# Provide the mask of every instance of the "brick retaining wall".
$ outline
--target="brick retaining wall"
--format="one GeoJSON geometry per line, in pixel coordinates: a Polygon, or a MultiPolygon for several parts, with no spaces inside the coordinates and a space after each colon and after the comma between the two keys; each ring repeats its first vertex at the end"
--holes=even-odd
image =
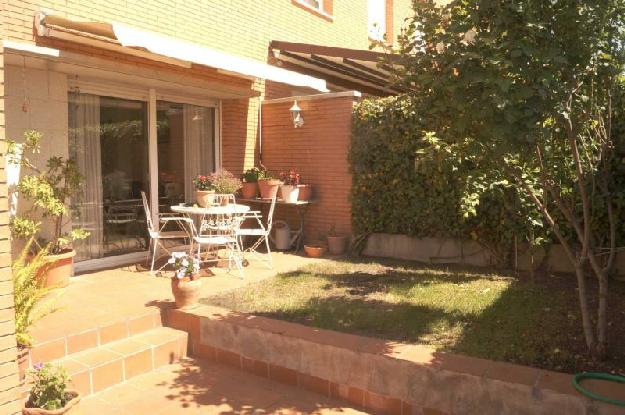
{"type": "MultiPolygon", "coordinates": [[[[406,344],[312,328],[297,324],[233,312],[217,307],[203,306],[191,311],[169,310],[166,321],[169,326],[189,332],[192,355],[219,361],[267,378],[309,389],[328,396],[341,398],[377,413],[402,414],[494,414],[591,414],[595,415],[622,414],[622,409],[587,399],[576,392],[571,384],[571,375],[511,364],[439,352],[424,346],[406,344]]],[[[622,392],[622,385],[597,382],[588,386],[595,390],[614,396],[622,392]]]]}

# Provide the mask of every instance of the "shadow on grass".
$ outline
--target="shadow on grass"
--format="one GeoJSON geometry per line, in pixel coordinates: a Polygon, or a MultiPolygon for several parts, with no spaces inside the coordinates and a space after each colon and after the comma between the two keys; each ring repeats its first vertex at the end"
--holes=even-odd
{"type": "Polygon", "coordinates": [[[315,266],[279,275],[274,280],[201,300],[207,304],[221,306],[232,310],[309,325],[315,327],[403,342],[429,344],[441,350],[489,359],[506,361],[563,371],[579,370],[580,353],[584,355],[585,349],[578,317],[574,286],[567,283],[558,289],[548,284],[533,284],[525,280],[474,268],[426,266],[398,261],[342,260],[330,265],[315,266]],[[471,284],[476,284],[484,290],[475,292],[471,284]],[[423,296],[438,295],[424,302],[423,296]]]}

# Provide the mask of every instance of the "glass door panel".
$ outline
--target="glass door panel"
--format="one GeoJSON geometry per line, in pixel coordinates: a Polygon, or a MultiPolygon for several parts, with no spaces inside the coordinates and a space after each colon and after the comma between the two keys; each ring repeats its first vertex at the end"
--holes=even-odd
{"type": "Polygon", "coordinates": [[[147,131],[147,106],[146,102],[76,93],[71,93],[69,103],[69,133],[70,155],[76,162],[85,179],[83,194],[73,202],[72,221],[74,227],[81,227],[91,232],[91,236],[77,245],[78,259],[92,259],[138,251],[147,250],[146,227],[141,198],[141,191],[149,192],[148,136],[147,131]]]}
{"type": "Polygon", "coordinates": [[[170,206],[182,202],[195,202],[195,194],[192,179],[200,174],[208,174],[215,171],[215,108],[161,101],[157,101],[158,180],[159,202],[159,211],[167,212],[170,206]]]}

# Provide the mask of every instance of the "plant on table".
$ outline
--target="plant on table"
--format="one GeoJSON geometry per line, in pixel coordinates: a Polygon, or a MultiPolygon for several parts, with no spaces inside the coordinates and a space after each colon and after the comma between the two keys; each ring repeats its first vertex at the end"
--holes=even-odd
{"type": "Polygon", "coordinates": [[[199,259],[191,256],[185,252],[173,252],[168,262],[174,266],[174,275],[171,279],[172,292],[175,298],[176,308],[185,309],[191,308],[197,305],[199,297],[200,283],[199,275],[200,269],[200,264],[199,259]]]}
{"type": "Polygon", "coordinates": [[[32,387],[22,412],[27,415],[55,414],[62,414],[67,412],[79,402],[81,396],[78,392],[68,389],[69,376],[65,368],[61,366],[56,366],[50,363],[38,364],[28,373],[32,379],[32,387]]]}
{"type": "Polygon", "coordinates": [[[283,183],[280,187],[281,195],[283,200],[288,203],[295,203],[298,201],[299,193],[299,186],[301,179],[300,175],[296,169],[292,169],[288,172],[280,172],[280,178],[283,183]]]}
{"type": "Polygon", "coordinates": [[[240,189],[242,184],[240,179],[236,178],[232,173],[226,170],[222,170],[211,174],[210,178],[214,189],[215,189],[216,194],[221,195],[220,200],[221,205],[227,205],[229,202],[229,196],[233,194],[240,189]]]}
{"type": "Polygon", "coordinates": [[[89,237],[89,232],[77,227],[66,233],[63,228],[70,223],[66,204],[70,198],[77,197],[81,191],[83,179],[74,160],[56,156],[48,157],[44,168],[39,168],[28,156],[41,153],[40,143],[43,136],[40,132],[31,130],[24,133],[23,142],[19,144],[11,140],[7,140],[7,159],[10,164],[18,165],[26,172],[13,190],[22,198],[31,202],[32,207],[11,219],[11,233],[14,238],[33,238],[36,250],[41,250],[46,246],[46,266],[44,278],[48,286],[66,286],[73,269],[72,265],[75,252],[72,248],[72,242],[89,237]],[[51,235],[42,235],[42,219],[50,221],[53,229],[51,235]]]}
{"type": "Polygon", "coordinates": [[[263,168],[254,167],[245,171],[242,176],[242,184],[241,193],[243,198],[248,199],[252,199],[257,197],[258,191],[258,181],[264,179],[267,173],[263,168]]]}
{"type": "Polygon", "coordinates": [[[198,205],[202,207],[206,207],[211,205],[213,203],[214,199],[215,190],[210,175],[199,175],[193,179],[193,183],[196,190],[196,200],[198,205]]]}
{"type": "Polygon", "coordinates": [[[276,196],[282,181],[273,177],[273,175],[262,166],[262,177],[259,177],[257,181],[260,193],[260,197],[263,199],[271,199],[276,196]]]}

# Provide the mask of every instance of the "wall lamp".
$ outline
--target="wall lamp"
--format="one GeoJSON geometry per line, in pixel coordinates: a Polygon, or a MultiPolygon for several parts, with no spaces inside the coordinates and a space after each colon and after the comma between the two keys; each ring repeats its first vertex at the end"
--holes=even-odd
{"type": "Polygon", "coordinates": [[[298,105],[296,100],[293,105],[290,109],[291,114],[294,128],[299,128],[303,126],[304,125],[304,121],[301,108],[298,105]]]}

